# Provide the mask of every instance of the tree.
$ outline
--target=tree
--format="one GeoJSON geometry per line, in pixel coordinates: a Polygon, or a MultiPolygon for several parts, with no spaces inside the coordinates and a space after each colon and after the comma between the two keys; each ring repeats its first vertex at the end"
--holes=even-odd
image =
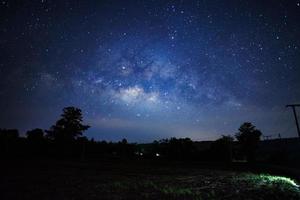
{"type": "Polygon", "coordinates": [[[233,161],[232,160],[232,150],[234,138],[232,136],[228,135],[229,136],[222,135],[222,137],[213,142],[211,146],[211,149],[215,157],[218,161],[229,162],[233,161]]]}
{"type": "Polygon", "coordinates": [[[19,131],[16,129],[0,129],[0,139],[16,140],[19,138],[19,131]]]}
{"type": "Polygon", "coordinates": [[[0,129],[0,154],[3,153],[4,155],[6,154],[10,156],[17,154],[17,151],[18,153],[20,147],[18,145],[20,141],[19,135],[19,131],[16,129],[0,129]]]}
{"type": "Polygon", "coordinates": [[[255,161],[255,151],[260,140],[260,136],[262,135],[261,131],[257,129],[256,128],[253,124],[249,122],[245,122],[240,126],[239,131],[235,136],[239,143],[240,143],[243,153],[245,153],[248,162],[252,162],[255,161]]]}
{"type": "Polygon", "coordinates": [[[83,118],[81,109],[74,107],[65,107],[63,110],[63,114],[61,115],[61,119],[58,120],[55,125],[54,125],[50,128],[51,129],[46,131],[49,138],[57,141],[61,141],[65,142],[72,141],[76,139],[80,136],[81,136],[83,132],[87,130],[90,126],[82,124],[83,118]]]}
{"type": "Polygon", "coordinates": [[[40,141],[44,139],[44,133],[42,129],[37,128],[26,132],[27,138],[28,140],[33,141],[40,141]]]}
{"type": "Polygon", "coordinates": [[[136,150],[136,146],[137,145],[128,143],[127,139],[123,138],[122,140],[117,143],[116,148],[117,154],[118,154],[124,158],[134,156],[135,150],[136,150]]]}
{"type": "Polygon", "coordinates": [[[176,159],[180,160],[185,159],[189,159],[193,157],[195,152],[196,152],[196,149],[193,142],[190,138],[172,138],[168,139],[164,139],[160,141],[160,152],[167,157],[172,159],[176,159]]]}
{"type": "Polygon", "coordinates": [[[30,130],[26,132],[28,145],[28,149],[29,153],[33,156],[40,156],[44,154],[46,149],[47,145],[46,141],[44,137],[44,132],[42,129],[36,128],[37,129],[30,130]]]}

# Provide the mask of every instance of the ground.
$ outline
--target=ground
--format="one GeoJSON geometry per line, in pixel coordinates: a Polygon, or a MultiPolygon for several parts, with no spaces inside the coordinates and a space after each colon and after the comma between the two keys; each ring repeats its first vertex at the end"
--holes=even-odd
{"type": "Polygon", "coordinates": [[[199,200],[216,199],[270,199],[274,200],[291,199],[300,199],[300,190],[296,182],[289,178],[271,175],[267,175],[211,169],[201,167],[197,164],[193,165],[173,162],[129,161],[74,162],[68,161],[35,161],[9,162],[7,161],[1,164],[0,195],[0,199],[4,200],[9,199],[109,199],[141,199],[145,200],[150,199],[195,199],[199,200]]]}

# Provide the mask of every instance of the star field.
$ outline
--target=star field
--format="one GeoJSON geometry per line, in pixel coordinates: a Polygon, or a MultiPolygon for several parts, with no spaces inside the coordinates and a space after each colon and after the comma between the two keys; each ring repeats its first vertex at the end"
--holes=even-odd
{"type": "Polygon", "coordinates": [[[87,132],[87,136],[100,140],[119,140],[125,137],[132,141],[144,142],[173,136],[180,137],[190,137],[195,140],[213,140],[224,134],[234,134],[241,123],[251,121],[266,135],[276,135],[280,134],[284,137],[292,137],[296,136],[292,113],[285,108],[285,104],[299,102],[300,96],[300,50],[300,6],[299,1],[173,1],[107,1],[53,1],[44,0],[19,3],[11,1],[1,1],[0,44],[0,110],[0,127],[7,128],[15,127],[23,131],[37,127],[47,129],[55,122],[64,106],[79,106],[84,112],[84,119],[92,128],[87,132]]]}

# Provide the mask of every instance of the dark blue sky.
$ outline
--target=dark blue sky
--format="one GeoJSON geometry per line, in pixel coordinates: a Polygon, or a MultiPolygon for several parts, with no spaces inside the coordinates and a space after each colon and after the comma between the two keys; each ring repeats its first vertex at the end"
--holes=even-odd
{"type": "Polygon", "coordinates": [[[190,137],[195,140],[213,140],[224,134],[234,134],[242,122],[247,121],[253,122],[266,135],[276,135],[281,132],[282,137],[292,137],[297,136],[292,112],[285,108],[286,104],[300,101],[300,0],[280,1],[204,1],[152,1],[148,0],[140,1],[54,1],[43,0],[18,3],[11,1],[2,1],[0,5],[1,20],[0,27],[0,128],[18,128],[21,132],[38,127],[47,129],[57,120],[64,106],[77,106],[83,110],[85,122],[93,127],[85,135],[100,140],[119,140],[125,137],[132,141],[144,142],[173,136],[180,137],[190,137]]]}

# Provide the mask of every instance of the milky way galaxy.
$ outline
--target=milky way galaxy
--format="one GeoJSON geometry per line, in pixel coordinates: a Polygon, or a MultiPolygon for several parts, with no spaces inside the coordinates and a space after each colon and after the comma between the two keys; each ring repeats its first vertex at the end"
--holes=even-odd
{"type": "Polygon", "coordinates": [[[43,0],[18,3],[11,1],[2,1],[0,7],[1,18],[0,27],[0,128],[18,128],[21,132],[38,127],[47,129],[57,120],[64,106],[77,106],[83,110],[84,120],[92,127],[85,134],[90,138],[116,141],[125,137],[132,142],[143,142],[170,137],[189,137],[195,140],[213,140],[223,135],[234,134],[241,123],[248,121],[252,122],[266,135],[289,137],[297,136],[292,114],[284,105],[300,101],[300,23],[300,0],[283,1],[195,1],[128,0],[110,1],[53,1],[43,0]]]}

